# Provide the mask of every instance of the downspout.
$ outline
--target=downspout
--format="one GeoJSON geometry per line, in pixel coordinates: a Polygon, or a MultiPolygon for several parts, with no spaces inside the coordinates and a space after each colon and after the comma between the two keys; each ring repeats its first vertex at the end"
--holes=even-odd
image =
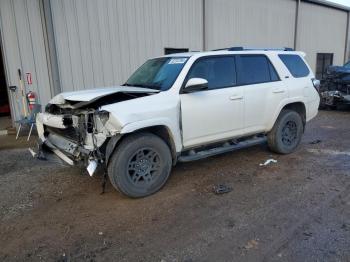
{"type": "Polygon", "coordinates": [[[206,51],[206,25],[205,27],[206,23],[206,18],[205,14],[206,6],[205,7],[206,1],[204,0],[202,0],[202,47],[203,51],[206,51]]]}
{"type": "Polygon", "coordinates": [[[349,27],[350,21],[350,11],[348,11],[347,13],[347,17],[346,34],[345,41],[344,58],[344,64],[348,61],[349,57],[349,47],[350,43],[349,34],[350,25],[349,27]]]}
{"type": "Polygon", "coordinates": [[[56,45],[53,24],[52,13],[51,8],[51,4],[50,0],[40,0],[41,9],[42,23],[44,34],[44,38],[46,53],[46,57],[48,65],[49,77],[51,88],[51,95],[53,96],[62,92],[61,89],[61,85],[59,73],[57,53],[56,50],[56,45]]]}
{"type": "Polygon", "coordinates": [[[295,18],[294,35],[294,50],[297,50],[298,32],[299,16],[300,4],[300,0],[296,0],[296,11],[295,18]]]}

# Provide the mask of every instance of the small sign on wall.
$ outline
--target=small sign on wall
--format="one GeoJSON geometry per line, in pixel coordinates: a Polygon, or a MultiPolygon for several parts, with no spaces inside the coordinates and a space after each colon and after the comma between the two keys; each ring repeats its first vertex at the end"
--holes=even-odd
{"type": "Polygon", "coordinates": [[[26,80],[28,85],[32,85],[32,74],[30,72],[26,72],[26,80]]]}

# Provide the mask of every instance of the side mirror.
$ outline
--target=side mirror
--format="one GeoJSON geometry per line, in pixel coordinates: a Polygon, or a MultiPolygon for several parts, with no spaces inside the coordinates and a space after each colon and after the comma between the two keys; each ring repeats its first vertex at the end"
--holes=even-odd
{"type": "Polygon", "coordinates": [[[187,81],[187,82],[184,89],[183,90],[184,93],[189,93],[197,91],[204,90],[208,88],[208,82],[206,79],[200,78],[192,78],[187,81]]]}

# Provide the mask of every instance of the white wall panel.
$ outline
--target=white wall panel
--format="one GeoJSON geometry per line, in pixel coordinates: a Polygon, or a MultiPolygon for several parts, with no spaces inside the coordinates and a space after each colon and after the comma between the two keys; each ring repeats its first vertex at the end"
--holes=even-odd
{"type": "MultiPolygon", "coordinates": [[[[18,71],[20,68],[24,76],[26,72],[32,73],[33,85],[25,84],[26,92],[33,91],[38,95],[39,103],[46,104],[51,97],[51,91],[44,39],[44,34],[39,2],[38,0],[18,0],[14,1],[8,0],[0,0],[0,21],[1,37],[4,56],[7,79],[7,85],[19,86],[18,71]]],[[[11,93],[10,97],[11,111],[15,121],[22,115],[22,104],[20,100],[16,100],[11,93]]],[[[19,91],[17,93],[19,97],[19,91]]]]}
{"type": "Polygon", "coordinates": [[[114,85],[123,83],[132,72],[148,58],[164,54],[164,47],[188,48],[192,50],[202,50],[202,25],[201,0],[149,0],[145,1],[137,0],[105,0],[101,1],[85,0],[72,1],[68,0],[62,1],[51,1],[51,5],[61,84],[63,91],[114,85]]]}
{"type": "Polygon", "coordinates": [[[208,0],[205,7],[206,29],[206,37],[207,49],[214,49],[233,46],[268,47],[293,47],[294,41],[294,26],[296,7],[296,1],[290,0],[218,0],[212,1],[208,0]]]}
{"type": "Polygon", "coordinates": [[[333,63],[337,65],[342,65],[344,60],[347,14],[345,11],[309,3],[302,2],[300,8],[299,32],[298,35],[297,48],[306,52],[306,59],[314,71],[316,67],[316,55],[318,52],[323,53],[334,53],[333,63]]]}

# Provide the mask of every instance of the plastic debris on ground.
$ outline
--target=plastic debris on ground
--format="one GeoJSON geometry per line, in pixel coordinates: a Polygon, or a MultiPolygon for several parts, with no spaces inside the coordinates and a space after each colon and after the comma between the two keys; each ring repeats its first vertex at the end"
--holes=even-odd
{"type": "Polygon", "coordinates": [[[213,189],[214,193],[217,195],[228,193],[232,191],[232,188],[228,186],[221,184],[214,186],[213,189]]]}
{"type": "Polygon", "coordinates": [[[310,144],[317,144],[322,142],[322,140],[318,139],[316,140],[315,140],[309,143],[310,144]]]}
{"type": "Polygon", "coordinates": [[[258,240],[253,239],[249,241],[248,241],[246,245],[243,247],[248,250],[251,249],[257,249],[258,247],[258,240]]]}
{"type": "Polygon", "coordinates": [[[277,163],[277,160],[273,159],[269,159],[267,160],[263,163],[260,163],[260,166],[265,166],[270,164],[271,163],[277,163]]]}

